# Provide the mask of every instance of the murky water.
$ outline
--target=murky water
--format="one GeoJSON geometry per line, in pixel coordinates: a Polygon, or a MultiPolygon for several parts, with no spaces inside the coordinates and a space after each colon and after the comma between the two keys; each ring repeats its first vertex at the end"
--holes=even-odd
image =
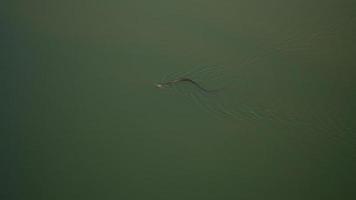
{"type": "Polygon", "coordinates": [[[248,199],[354,199],[356,180],[356,102],[355,88],[356,16],[356,3],[348,0],[336,1],[196,1],[44,1],[15,1],[4,7],[1,37],[3,41],[2,55],[3,115],[4,127],[2,145],[4,192],[5,199],[248,199]],[[207,92],[188,81],[175,84],[163,89],[155,87],[155,83],[174,80],[182,77],[191,79],[206,89],[218,91],[207,92]]]}

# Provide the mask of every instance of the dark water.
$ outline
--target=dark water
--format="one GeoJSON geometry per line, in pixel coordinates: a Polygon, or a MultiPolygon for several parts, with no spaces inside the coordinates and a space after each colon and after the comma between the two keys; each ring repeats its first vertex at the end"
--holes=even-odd
{"type": "Polygon", "coordinates": [[[356,171],[356,96],[355,91],[356,1],[267,1],[126,1],[22,1],[4,3],[1,9],[1,108],[2,112],[1,151],[1,199],[156,199],[355,199],[356,171]],[[186,75],[208,88],[222,88],[218,93],[205,94],[191,84],[181,84],[161,90],[153,85],[164,78],[169,80],[186,75]]]}

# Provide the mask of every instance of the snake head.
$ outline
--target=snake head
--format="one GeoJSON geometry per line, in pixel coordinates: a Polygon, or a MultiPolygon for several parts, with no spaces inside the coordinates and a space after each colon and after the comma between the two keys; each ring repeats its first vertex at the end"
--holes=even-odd
{"type": "Polygon", "coordinates": [[[164,89],[165,88],[164,84],[160,83],[155,84],[156,87],[160,89],[164,89]]]}

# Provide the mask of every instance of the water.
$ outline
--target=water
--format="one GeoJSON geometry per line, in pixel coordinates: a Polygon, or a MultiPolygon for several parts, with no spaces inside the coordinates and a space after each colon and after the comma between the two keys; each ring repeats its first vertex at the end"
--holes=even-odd
{"type": "Polygon", "coordinates": [[[355,3],[351,1],[275,1],[271,2],[253,1],[123,1],[24,1],[18,0],[4,6],[1,36],[3,43],[1,65],[3,127],[1,143],[2,153],[3,199],[278,199],[354,199],[356,194],[354,190],[356,170],[355,81],[356,24],[355,3]],[[206,95],[191,85],[187,84],[161,90],[154,86],[163,78],[176,78],[183,74],[191,76],[206,88],[223,88],[217,93],[206,95]]]}

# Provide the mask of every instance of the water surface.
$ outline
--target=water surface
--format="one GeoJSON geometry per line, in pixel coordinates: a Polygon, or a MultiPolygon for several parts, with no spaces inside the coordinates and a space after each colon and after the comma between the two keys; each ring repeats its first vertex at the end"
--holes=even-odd
{"type": "Polygon", "coordinates": [[[353,1],[233,1],[125,1],[18,1],[5,5],[1,36],[5,48],[1,48],[2,55],[3,107],[4,130],[2,134],[5,186],[5,199],[239,199],[354,199],[356,195],[354,190],[356,170],[355,97],[356,5],[353,1]],[[168,90],[157,89],[153,85],[167,75],[174,77],[200,66],[215,66],[214,70],[198,71],[193,76],[204,86],[212,88],[228,85],[219,95],[202,96],[196,89],[184,84],[168,90]]]}

